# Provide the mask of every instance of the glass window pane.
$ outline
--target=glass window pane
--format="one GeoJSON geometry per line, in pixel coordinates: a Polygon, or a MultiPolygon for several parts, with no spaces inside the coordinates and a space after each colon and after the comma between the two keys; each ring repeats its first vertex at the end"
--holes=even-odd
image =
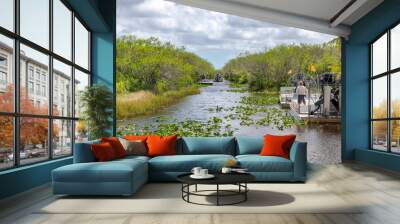
{"type": "Polygon", "coordinates": [[[53,132],[52,136],[53,140],[53,157],[59,157],[69,155],[73,154],[72,153],[72,121],[70,120],[53,120],[53,132]]]}
{"type": "Polygon", "coordinates": [[[372,93],[372,97],[373,113],[372,118],[376,119],[377,118],[387,118],[387,77],[385,76],[377,79],[374,79],[372,85],[373,88],[372,93]]]}
{"type": "Polygon", "coordinates": [[[380,74],[387,71],[387,34],[385,34],[375,42],[373,43],[372,48],[372,60],[373,76],[380,74]]]}
{"type": "Polygon", "coordinates": [[[13,61],[13,40],[2,35],[0,35],[0,112],[14,112],[14,84],[13,61]]]}
{"type": "Polygon", "coordinates": [[[49,0],[20,0],[20,32],[22,36],[31,41],[43,47],[48,48],[49,44],[49,0]]]}
{"type": "Polygon", "coordinates": [[[373,121],[372,124],[372,133],[373,149],[387,151],[387,121],[373,121]]]}
{"type": "Polygon", "coordinates": [[[84,68],[89,70],[89,33],[79,20],[75,17],[75,63],[79,65],[84,68]]]}
{"type": "Polygon", "coordinates": [[[393,152],[400,153],[400,120],[395,120],[391,121],[391,143],[392,141],[391,150],[393,152]]]}
{"type": "Polygon", "coordinates": [[[71,20],[72,16],[72,12],[59,0],[53,0],[53,18],[54,16],[53,23],[53,51],[58,54],[70,60],[71,60],[71,51],[72,45],[71,41],[72,37],[72,24],[71,20]]]}
{"type": "Polygon", "coordinates": [[[21,59],[20,66],[20,107],[21,113],[30,114],[34,114],[47,115],[48,113],[49,102],[48,85],[48,66],[49,58],[48,56],[21,44],[21,51],[20,55],[21,59]]]}
{"type": "Polygon", "coordinates": [[[1,0],[0,3],[0,26],[7,29],[11,31],[14,31],[14,27],[13,29],[14,24],[13,20],[14,14],[14,0],[1,0]]]}
{"type": "Polygon", "coordinates": [[[80,71],[80,70],[75,69],[75,117],[80,117],[81,113],[80,100],[80,95],[81,95],[83,90],[88,86],[89,86],[89,75],[80,71]]]}
{"type": "Polygon", "coordinates": [[[400,72],[396,73],[391,75],[391,116],[394,117],[399,117],[400,119],[400,92],[399,88],[400,84],[400,72]]]}
{"type": "Polygon", "coordinates": [[[391,30],[391,69],[394,69],[400,67],[400,25],[397,25],[396,27],[391,30]]]}
{"type": "Polygon", "coordinates": [[[71,76],[72,70],[71,66],[65,64],[59,61],[54,59],[53,62],[53,92],[52,90],[53,98],[53,115],[65,117],[72,117],[72,74],[71,76]]]}
{"type": "Polygon", "coordinates": [[[13,144],[13,118],[9,116],[0,116],[0,166],[0,170],[3,169],[7,168],[12,167],[14,163],[13,144]]]}
{"type": "Polygon", "coordinates": [[[39,118],[21,117],[20,120],[20,163],[25,164],[32,163],[49,159],[48,146],[48,119],[39,118]]]}
{"type": "Polygon", "coordinates": [[[84,142],[88,140],[88,131],[86,123],[84,120],[80,120],[75,122],[75,143],[80,142],[84,142]]]}

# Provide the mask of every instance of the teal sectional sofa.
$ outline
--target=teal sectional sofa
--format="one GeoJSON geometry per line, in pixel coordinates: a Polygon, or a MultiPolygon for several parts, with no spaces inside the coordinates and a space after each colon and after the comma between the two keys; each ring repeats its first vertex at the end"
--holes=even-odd
{"type": "Polygon", "coordinates": [[[90,146],[98,141],[75,144],[74,163],[69,165],[58,168],[52,171],[53,194],[82,195],[132,195],[142,186],[149,181],[155,182],[176,181],[176,177],[181,174],[190,172],[193,167],[199,166],[208,169],[212,172],[217,172],[230,160],[236,160],[241,167],[246,169],[256,177],[256,181],[263,182],[302,182],[306,181],[307,151],[306,143],[296,141],[291,148],[290,159],[272,156],[258,156],[263,145],[263,137],[184,137],[177,140],[177,155],[152,157],[140,156],[129,156],[121,159],[105,162],[96,162],[90,146]]]}

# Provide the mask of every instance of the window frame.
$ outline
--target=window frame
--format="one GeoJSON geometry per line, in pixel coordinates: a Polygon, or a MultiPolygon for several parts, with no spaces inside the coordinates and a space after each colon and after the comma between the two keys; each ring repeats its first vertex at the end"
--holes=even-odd
{"type": "MultiPolygon", "coordinates": [[[[71,36],[71,58],[68,59],[54,52],[53,45],[53,23],[54,19],[53,14],[53,0],[48,0],[49,4],[49,45],[48,49],[20,35],[20,0],[13,0],[14,19],[14,30],[12,31],[0,26],[0,34],[13,40],[14,47],[13,52],[13,56],[12,73],[14,81],[14,108],[13,112],[0,112],[0,116],[11,116],[13,119],[13,151],[14,157],[13,166],[10,167],[0,168],[0,172],[3,171],[45,162],[50,160],[68,157],[73,155],[75,139],[75,124],[80,118],[75,116],[75,107],[70,108],[72,111],[70,116],[59,116],[53,115],[53,59],[57,60],[71,67],[71,83],[75,83],[75,68],[89,76],[89,81],[88,85],[92,86],[92,73],[91,69],[92,61],[91,53],[92,45],[91,41],[92,31],[80,16],[72,8],[65,0],[58,0],[63,4],[71,11],[71,16],[70,20],[72,29],[70,34],[71,36]],[[48,157],[40,161],[31,163],[21,164],[20,157],[20,119],[25,117],[30,118],[45,118],[48,122],[48,131],[47,142],[52,143],[53,139],[53,121],[62,120],[71,121],[71,154],[54,157],[53,143],[48,145],[48,157]],[[22,44],[48,56],[49,60],[48,67],[48,82],[45,88],[47,92],[49,112],[45,115],[20,113],[20,64],[20,47],[21,43],[22,44]],[[88,48],[89,66],[87,70],[75,63],[75,18],[81,23],[88,32],[89,38],[88,48]]],[[[72,106],[75,102],[75,90],[74,85],[71,85],[71,91],[73,95],[72,99],[72,106]]],[[[36,70],[33,70],[34,80],[34,84],[36,79],[36,70]]],[[[27,81],[30,80],[30,74],[26,73],[27,81]]],[[[39,83],[42,83],[40,78],[39,83]]]]}
{"type": "Polygon", "coordinates": [[[392,52],[391,43],[391,32],[395,27],[400,26],[400,22],[396,22],[379,35],[368,44],[369,48],[369,140],[370,150],[383,152],[395,154],[400,154],[400,152],[396,152],[392,151],[392,121],[400,121],[400,117],[392,117],[392,110],[391,106],[392,102],[391,94],[392,88],[391,84],[392,76],[400,72],[400,67],[395,68],[391,69],[391,50],[392,52]],[[384,118],[373,118],[373,92],[374,88],[373,85],[373,81],[382,77],[386,77],[387,94],[386,117],[384,118]],[[382,73],[374,75],[373,72],[373,44],[385,35],[387,35],[387,64],[386,71],[382,73]],[[387,122],[387,127],[386,150],[380,150],[374,147],[374,142],[373,123],[378,121],[387,122]]]}

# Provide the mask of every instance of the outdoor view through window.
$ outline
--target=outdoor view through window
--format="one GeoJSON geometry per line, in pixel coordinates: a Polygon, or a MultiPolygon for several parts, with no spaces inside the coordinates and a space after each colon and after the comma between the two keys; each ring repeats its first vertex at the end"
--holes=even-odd
{"type": "Polygon", "coordinates": [[[149,134],[189,136],[261,136],[265,134],[280,134],[295,133],[298,140],[308,141],[308,161],[315,163],[340,163],[340,140],[341,70],[340,39],[336,37],[304,30],[276,25],[230,15],[185,6],[162,0],[119,0],[117,4],[117,120],[117,135],[122,136],[126,134],[149,134]]]}
{"type": "Polygon", "coordinates": [[[0,7],[0,147],[0,170],[4,170],[54,159],[71,156],[73,142],[87,140],[86,128],[81,125],[79,105],[81,92],[89,84],[90,70],[89,64],[90,50],[89,32],[71,9],[60,0],[21,0],[17,1],[9,0],[0,0],[0,7]],[[19,1],[19,7],[14,3],[19,1]],[[20,22],[14,24],[14,20],[20,22]],[[72,55],[76,55],[74,61],[72,55]]]}

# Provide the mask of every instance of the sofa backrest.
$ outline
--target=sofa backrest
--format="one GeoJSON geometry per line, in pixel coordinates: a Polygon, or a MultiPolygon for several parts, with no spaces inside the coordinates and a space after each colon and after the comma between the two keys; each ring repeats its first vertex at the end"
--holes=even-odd
{"type": "Polygon", "coordinates": [[[79,143],[75,143],[74,148],[73,159],[73,163],[78,163],[95,162],[96,160],[91,150],[91,145],[100,143],[100,140],[92,140],[94,141],[90,141],[79,143]]]}
{"type": "Polygon", "coordinates": [[[181,144],[176,144],[182,149],[178,150],[178,154],[187,154],[191,155],[202,154],[218,154],[235,155],[235,145],[236,145],[234,137],[182,137],[181,144]]]}
{"type": "MultiPolygon", "coordinates": [[[[178,138],[177,143],[177,154],[186,154],[190,155],[203,154],[223,154],[230,155],[259,154],[263,146],[263,136],[239,136],[235,137],[186,137],[178,138]]],[[[73,157],[74,163],[95,162],[96,160],[91,150],[91,144],[95,144],[100,143],[100,140],[94,140],[75,144],[74,153],[73,157]]]]}
{"type": "Polygon", "coordinates": [[[263,141],[264,143],[263,136],[237,136],[236,139],[236,155],[251,154],[258,154],[260,153],[263,146],[263,141]]]}

